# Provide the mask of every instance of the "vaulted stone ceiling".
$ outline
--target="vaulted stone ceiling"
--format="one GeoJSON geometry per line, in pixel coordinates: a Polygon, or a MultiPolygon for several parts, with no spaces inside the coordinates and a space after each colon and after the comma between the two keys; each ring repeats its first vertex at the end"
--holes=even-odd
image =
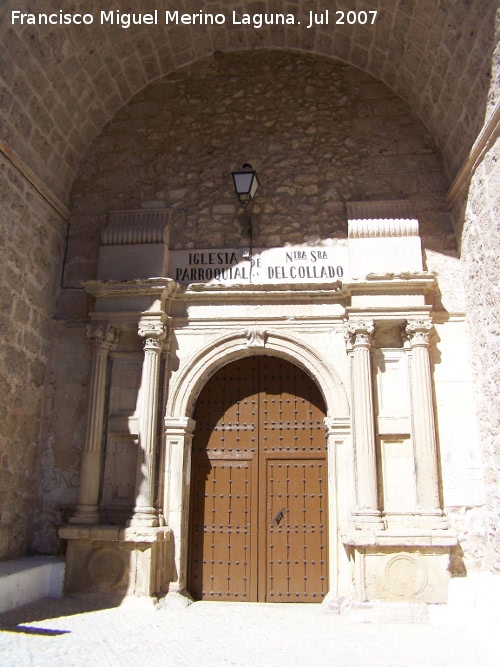
{"type": "Polygon", "coordinates": [[[451,182],[496,102],[498,70],[497,0],[338,0],[335,4],[326,0],[213,1],[208,0],[158,1],[147,6],[139,0],[115,1],[105,9],[142,13],[158,7],[160,15],[159,25],[124,28],[118,25],[100,25],[101,2],[78,0],[63,5],[66,12],[93,13],[93,25],[11,25],[12,12],[59,12],[62,3],[50,0],[37,1],[3,0],[0,6],[0,139],[13,149],[59,197],[65,200],[82,155],[102,128],[131,97],[151,81],[215,53],[257,48],[301,50],[336,58],[362,68],[394,89],[426,124],[442,152],[451,182]],[[212,26],[164,25],[163,16],[165,9],[191,13],[226,13],[226,24],[212,26]],[[293,13],[301,25],[251,27],[232,24],[233,10],[240,21],[243,13],[293,13]],[[375,25],[335,25],[334,7],[340,11],[378,10],[375,25]],[[317,13],[330,9],[329,24],[308,28],[310,10],[317,13]]]}

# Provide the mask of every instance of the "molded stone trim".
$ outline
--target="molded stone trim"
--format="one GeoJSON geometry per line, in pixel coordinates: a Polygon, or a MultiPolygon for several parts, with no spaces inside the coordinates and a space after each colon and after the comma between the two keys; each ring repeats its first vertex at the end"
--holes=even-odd
{"type": "Polygon", "coordinates": [[[453,182],[448,192],[447,198],[449,205],[453,208],[456,202],[462,194],[470,181],[475,171],[497,138],[500,132],[500,101],[496,106],[494,112],[485,124],[471,149],[467,158],[460,169],[453,182]]]}
{"type": "Polygon", "coordinates": [[[265,347],[249,347],[246,330],[215,339],[206,347],[196,353],[186,364],[174,381],[170,389],[166,412],[166,417],[176,417],[191,416],[197,396],[208,379],[220,366],[243,357],[255,354],[267,354],[279,356],[288,360],[304,369],[318,385],[323,394],[328,413],[338,419],[349,418],[350,412],[346,391],[341,380],[336,371],[324,363],[319,353],[289,335],[285,335],[272,331],[266,331],[265,347]]]}
{"type": "Polygon", "coordinates": [[[3,141],[0,140],[0,151],[11,164],[14,168],[18,170],[26,180],[57,214],[67,223],[69,222],[70,214],[69,210],[61,201],[38,177],[13,149],[3,141]]]}

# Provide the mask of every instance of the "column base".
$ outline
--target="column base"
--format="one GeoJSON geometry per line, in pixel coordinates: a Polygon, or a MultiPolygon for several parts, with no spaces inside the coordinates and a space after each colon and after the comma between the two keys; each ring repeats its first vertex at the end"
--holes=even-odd
{"type": "Polygon", "coordinates": [[[101,517],[98,506],[96,505],[78,505],[75,512],[73,516],[69,518],[69,523],[77,525],[94,525],[99,524],[101,517]]]}
{"type": "Polygon", "coordinates": [[[411,510],[395,512],[384,512],[383,517],[384,524],[388,530],[395,529],[410,529],[418,528],[434,530],[446,530],[450,526],[447,518],[440,509],[419,509],[417,510],[411,510]]]}
{"type": "Polygon", "coordinates": [[[66,558],[65,591],[69,593],[96,593],[114,599],[135,596],[162,597],[168,592],[170,580],[174,577],[175,568],[170,540],[171,536],[171,529],[166,527],[154,528],[124,527],[104,525],[87,526],[64,525],[59,530],[59,537],[68,541],[66,558]]]}
{"type": "Polygon", "coordinates": [[[158,518],[158,511],[153,508],[136,508],[133,515],[127,523],[127,526],[134,527],[158,527],[159,523],[158,518]]]}
{"type": "Polygon", "coordinates": [[[360,510],[351,513],[351,524],[355,530],[372,529],[383,529],[384,525],[380,511],[376,510],[360,510]]]}

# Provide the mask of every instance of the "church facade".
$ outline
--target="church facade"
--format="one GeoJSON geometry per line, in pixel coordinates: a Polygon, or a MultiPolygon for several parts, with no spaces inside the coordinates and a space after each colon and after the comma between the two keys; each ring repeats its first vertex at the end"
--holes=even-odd
{"type": "MultiPolygon", "coordinates": [[[[2,289],[3,374],[1,559],[34,553],[66,555],[66,591],[105,591],[112,596],[185,594],[200,599],[337,604],[338,600],[445,603],[451,578],[498,569],[498,370],[497,207],[496,2],[475,13],[462,4],[414,2],[379,8],[375,25],[349,25],[175,26],[151,32],[148,26],[37,27],[11,25],[9,2],[2,9],[4,75],[2,149],[3,246],[2,289]],[[248,208],[242,212],[230,176],[245,160],[252,163],[261,184],[248,208]]],[[[298,3],[297,16],[307,20],[306,3],[298,3]]]]}

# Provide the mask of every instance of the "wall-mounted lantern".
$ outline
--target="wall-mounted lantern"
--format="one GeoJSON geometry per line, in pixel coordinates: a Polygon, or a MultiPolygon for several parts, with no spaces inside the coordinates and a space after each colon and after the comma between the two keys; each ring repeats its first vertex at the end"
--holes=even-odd
{"type": "Polygon", "coordinates": [[[245,211],[249,203],[254,197],[258,187],[259,187],[259,183],[256,172],[249,163],[245,163],[239,170],[232,172],[235,190],[244,211],[245,211]]]}

